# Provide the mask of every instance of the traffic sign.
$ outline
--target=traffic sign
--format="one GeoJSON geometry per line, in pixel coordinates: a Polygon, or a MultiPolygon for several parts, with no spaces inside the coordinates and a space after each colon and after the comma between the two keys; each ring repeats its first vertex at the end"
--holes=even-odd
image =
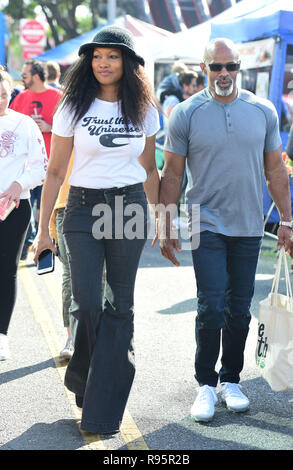
{"type": "Polygon", "coordinates": [[[46,32],[44,27],[39,21],[31,19],[29,20],[23,18],[20,22],[20,43],[23,45],[29,45],[44,46],[46,43],[46,32]]]}
{"type": "Polygon", "coordinates": [[[39,55],[43,53],[44,49],[43,46],[37,46],[31,45],[33,46],[28,46],[24,45],[22,49],[23,49],[23,51],[22,56],[24,60],[29,60],[34,58],[39,55]]]}

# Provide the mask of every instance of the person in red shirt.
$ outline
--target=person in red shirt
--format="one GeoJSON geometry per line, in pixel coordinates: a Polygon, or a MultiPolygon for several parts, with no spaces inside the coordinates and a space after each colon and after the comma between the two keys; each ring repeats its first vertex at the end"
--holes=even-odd
{"type": "MultiPolygon", "coordinates": [[[[46,81],[47,77],[47,70],[46,63],[35,60],[29,60],[24,63],[22,71],[22,79],[25,89],[18,94],[11,103],[9,107],[14,110],[32,117],[39,127],[42,133],[44,140],[48,159],[50,154],[51,135],[51,131],[54,113],[61,98],[62,93],[59,89],[49,86],[46,81]]],[[[28,248],[31,243],[31,237],[35,235],[38,224],[42,186],[37,186],[31,193],[31,203],[33,207],[36,200],[35,223],[35,227],[32,228],[33,233],[28,232],[21,259],[26,259],[28,248]]]]}
{"type": "Polygon", "coordinates": [[[56,108],[62,95],[61,91],[48,85],[46,82],[47,75],[46,64],[36,60],[25,61],[22,72],[22,80],[25,87],[25,90],[19,93],[11,103],[10,108],[32,117],[38,125],[43,135],[46,147],[48,158],[50,153],[51,132],[53,117],[56,108]]]}

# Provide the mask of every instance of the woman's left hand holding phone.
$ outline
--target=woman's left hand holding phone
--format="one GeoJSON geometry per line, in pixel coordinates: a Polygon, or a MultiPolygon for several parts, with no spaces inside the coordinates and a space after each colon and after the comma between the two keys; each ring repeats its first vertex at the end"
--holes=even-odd
{"type": "Polygon", "coordinates": [[[34,254],[34,263],[37,264],[40,253],[47,249],[51,250],[54,254],[56,257],[57,255],[57,249],[53,242],[52,241],[49,235],[49,233],[45,234],[38,232],[35,238],[32,246],[32,250],[34,254]]]}
{"type": "Polygon", "coordinates": [[[34,263],[37,264],[40,253],[47,249],[51,250],[57,257],[58,255],[56,246],[53,244],[49,234],[49,226],[50,218],[56,202],[60,188],[65,178],[69,161],[72,153],[73,145],[73,137],[68,138],[57,136],[53,133],[52,135],[50,156],[45,181],[43,187],[42,194],[40,218],[38,232],[32,246],[32,250],[34,253],[34,263]]]}

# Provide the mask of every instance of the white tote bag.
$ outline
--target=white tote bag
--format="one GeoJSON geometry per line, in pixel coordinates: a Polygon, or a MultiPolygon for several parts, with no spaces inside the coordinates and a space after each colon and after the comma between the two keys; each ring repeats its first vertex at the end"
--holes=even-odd
{"type": "Polygon", "coordinates": [[[261,375],[268,383],[273,391],[293,390],[293,302],[291,285],[285,250],[281,248],[279,255],[271,291],[267,298],[263,300],[259,303],[258,334],[258,338],[255,355],[256,357],[256,363],[259,368],[261,375]],[[286,289],[286,295],[279,293],[279,284],[282,265],[284,264],[286,289]]]}

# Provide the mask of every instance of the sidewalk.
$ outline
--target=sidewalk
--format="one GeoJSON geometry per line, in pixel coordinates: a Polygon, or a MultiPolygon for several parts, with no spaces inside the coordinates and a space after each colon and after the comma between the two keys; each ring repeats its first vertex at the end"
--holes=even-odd
{"type": "Polygon", "coordinates": [[[19,269],[19,285],[17,303],[9,332],[12,356],[10,360],[0,362],[1,411],[0,416],[0,450],[148,450],[152,452],[156,450],[293,450],[293,392],[274,393],[258,374],[254,358],[257,328],[257,308],[259,300],[266,297],[271,286],[276,257],[273,251],[274,242],[267,241],[264,245],[256,278],[256,286],[252,309],[253,318],[246,350],[246,361],[242,376],[243,391],[249,395],[251,406],[249,412],[238,414],[228,412],[220,402],[217,406],[213,422],[202,425],[191,420],[189,414],[190,407],[195,397],[197,386],[193,377],[194,346],[195,280],[189,251],[180,255],[181,267],[172,267],[161,255],[158,247],[151,249],[149,241],[144,251],[138,272],[135,296],[135,334],[136,376],[120,434],[102,440],[100,436],[79,432],[80,413],[75,404],[74,396],[62,385],[66,364],[59,361],[59,353],[65,343],[66,335],[62,322],[61,307],[61,265],[57,261],[55,274],[36,276],[31,254],[28,259],[19,269]]]}

